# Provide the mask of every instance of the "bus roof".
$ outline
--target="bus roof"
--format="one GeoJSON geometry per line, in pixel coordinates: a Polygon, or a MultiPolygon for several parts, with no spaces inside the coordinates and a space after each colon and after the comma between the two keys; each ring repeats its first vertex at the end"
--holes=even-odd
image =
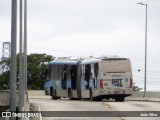
{"type": "Polygon", "coordinates": [[[102,58],[102,60],[128,60],[128,58],[102,58]]]}
{"type": "Polygon", "coordinates": [[[93,64],[101,61],[99,60],[101,59],[85,59],[87,60],[83,60],[81,64],[93,64]]]}
{"type": "Polygon", "coordinates": [[[129,60],[129,58],[122,58],[118,56],[101,56],[103,57],[99,57],[99,59],[104,60],[129,60]]]}
{"type": "Polygon", "coordinates": [[[64,61],[66,60],[56,61],[55,60],[50,62],[49,63],[49,64],[53,64],[64,65],[64,64],[71,65],[76,65],[78,61],[64,61]]]}
{"type": "Polygon", "coordinates": [[[100,61],[100,59],[92,58],[78,58],[74,59],[64,58],[59,58],[54,60],[48,63],[50,64],[54,64],[65,65],[63,64],[71,65],[75,65],[79,62],[81,62],[81,64],[93,64],[100,61]]]}

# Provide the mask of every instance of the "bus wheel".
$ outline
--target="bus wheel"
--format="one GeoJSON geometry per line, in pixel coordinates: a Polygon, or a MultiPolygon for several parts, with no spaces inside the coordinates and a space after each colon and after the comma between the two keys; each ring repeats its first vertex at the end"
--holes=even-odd
{"type": "Polygon", "coordinates": [[[124,102],[125,98],[126,97],[120,97],[119,100],[120,102],[124,102]]]}
{"type": "Polygon", "coordinates": [[[69,88],[68,95],[69,99],[72,100],[73,99],[72,94],[70,89],[69,88]]]}
{"type": "Polygon", "coordinates": [[[125,97],[118,97],[120,98],[115,98],[115,101],[118,102],[124,102],[125,97]]]}
{"type": "Polygon", "coordinates": [[[119,98],[115,98],[115,101],[118,102],[119,102],[119,98]]]}
{"type": "Polygon", "coordinates": [[[90,99],[91,101],[95,101],[95,98],[93,97],[93,93],[91,89],[90,91],[90,99]]]}
{"type": "Polygon", "coordinates": [[[57,100],[56,94],[56,90],[53,90],[52,93],[52,100],[57,100]]]}

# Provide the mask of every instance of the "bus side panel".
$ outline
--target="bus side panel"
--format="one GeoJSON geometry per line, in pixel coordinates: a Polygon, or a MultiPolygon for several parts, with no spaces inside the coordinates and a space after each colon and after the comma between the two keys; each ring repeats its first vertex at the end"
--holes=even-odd
{"type": "Polygon", "coordinates": [[[71,90],[72,97],[74,98],[78,98],[77,94],[77,90],[71,90]]]}
{"type": "Polygon", "coordinates": [[[90,98],[90,93],[88,88],[87,90],[83,90],[81,94],[82,94],[81,97],[82,98],[90,98]]]}
{"type": "Polygon", "coordinates": [[[85,80],[81,80],[81,89],[82,91],[86,90],[86,81],[85,80]]]}
{"type": "Polygon", "coordinates": [[[83,80],[85,79],[81,80],[81,98],[90,98],[90,96],[89,89],[86,89],[86,84],[87,84],[85,80],[83,80]]]}
{"type": "Polygon", "coordinates": [[[55,85],[54,89],[56,89],[56,95],[59,97],[68,97],[68,89],[71,88],[71,80],[69,79],[67,80],[66,81],[66,89],[62,89],[62,80],[56,80],[58,81],[54,82],[54,87],[55,85]]]}

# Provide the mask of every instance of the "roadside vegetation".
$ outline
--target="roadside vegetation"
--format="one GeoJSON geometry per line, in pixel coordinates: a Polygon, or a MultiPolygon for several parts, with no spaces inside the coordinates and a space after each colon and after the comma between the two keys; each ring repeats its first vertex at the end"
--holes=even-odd
{"type": "MultiPolygon", "coordinates": [[[[52,61],[53,59],[54,61],[54,57],[50,55],[44,54],[31,54],[27,56],[27,63],[28,61],[27,68],[27,75],[28,89],[34,90],[34,89],[38,90],[43,89],[44,84],[46,80],[45,75],[45,70],[47,66],[48,62],[52,61]]],[[[5,68],[5,72],[4,70],[0,76],[0,90],[5,90],[9,89],[10,73],[10,60],[8,59],[4,61],[0,61],[0,66],[5,68]]],[[[19,55],[17,55],[17,88],[18,90],[19,82],[19,55]]]]}

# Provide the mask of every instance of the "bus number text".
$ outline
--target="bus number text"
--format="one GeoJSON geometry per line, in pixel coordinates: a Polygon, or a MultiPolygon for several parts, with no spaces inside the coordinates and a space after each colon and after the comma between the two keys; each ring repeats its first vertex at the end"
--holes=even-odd
{"type": "Polygon", "coordinates": [[[113,84],[117,83],[122,84],[122,79],[112,79],[112,84],[113,84]]]}

